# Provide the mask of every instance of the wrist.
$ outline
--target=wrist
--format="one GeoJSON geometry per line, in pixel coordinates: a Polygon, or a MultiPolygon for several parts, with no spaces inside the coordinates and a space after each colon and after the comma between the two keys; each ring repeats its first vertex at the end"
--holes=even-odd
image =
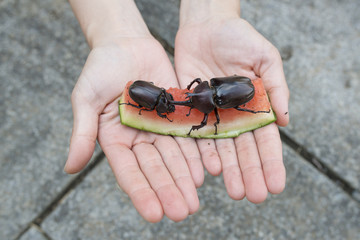
{"type": "Polygon", "coordinates": [[[74,13],[78,20],[81,28],[90,47],[91,48],[118,42],[119,39],[130,38],[136,38],[149,37],[151,35],[144,21],[133,0],[109,0],[105,1],[91,0],[69,0],[74,13]]]}
{"type": "Polygon", "coordinates": [[[205,22],[216,19],[217,20],[233,18],[240,18],[240,0],[225,0],[227,1],[221,0],[182,0],[180,8],[180,28],[185,25],[191,24],[195,24],[205,22]]]}

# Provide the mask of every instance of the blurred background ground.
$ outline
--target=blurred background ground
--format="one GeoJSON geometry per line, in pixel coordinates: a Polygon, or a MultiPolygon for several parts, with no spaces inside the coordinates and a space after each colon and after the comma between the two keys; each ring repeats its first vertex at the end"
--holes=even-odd
{"type": "MultiPolygon", "coordinates": [[[[179,223],[174,223],[165,218],[160,223],[152,224],[145,222],[134,209],[129,199],[118,187],[101,149],[97,148],[92,163],[81,174],[70,176],[63,172],[72,125],[72,113],[70,99],[72,89],[89,52],[86,42],[68,3],[63,0],[1,0],[0,5],[0,215],[0,239],[213,239],[359,239],[360,213],[360,94],[360,2],[352,0],[291,1],[259,0],[242,0],[242,16],[279,49],[284,62],[284,68],[291,94],[290,106],[291,122],[287,128],[281,129],[287,173],[287,187],[281,195],[269,196],[264,203],[256,205],[246,201],[234,201],[228,197],[221,177],[206,176],[205,184],[198,190],[201,203],[200,211],[179,223]]],[[[164,43],[171,54],[178,23],[178,0],[139,0],[136,1],[151,31],[164,43]]]]}

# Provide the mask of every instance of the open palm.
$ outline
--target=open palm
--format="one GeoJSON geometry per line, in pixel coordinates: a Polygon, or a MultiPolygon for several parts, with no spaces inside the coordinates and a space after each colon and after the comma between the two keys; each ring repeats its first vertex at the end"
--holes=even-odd
{"type": "Polygon", "coordinates": [[[183,152],[189,152],[196,156],[198,150],[195,144],[185,144],[186,140],[180,143],[170,136],[162,136],[133,129],[120,124],[120,118],[118,112],[118,101],[126,84],[130,80],[136,80],[141,79],[154,82],[158,86],[166,88],[172,86],[178,86],[175,73],[165,52],[158,42],[150,37],[133,39],[122,39],[119,43],[100,47],[93,49],[89,56],[73,92],[72,100],[74,115],[74,125],[68,160],[65,167],[66,171],[70,173],[78,172],[86,165],[94,151],[95,143],[97,139],[107,158],[120,186],[129,196],[139,213],[147,220],[153,222],[160,221],[164,214],[174,221],[180,221],[198,209],[199,202],[193,180],[183,152]]]}
{"type": "MultiPolygon", "coordinates": [[[[238,75],[246,76],[252,79],[261,77],[268,93],[273,107],[278,117],[277,124],[284,126],[288,123],[287,104],[289,95],[285,80],[280,56],[276,48],[272,45],[245,21],[238,18],[216,19],[184,25],[179,30],[176,38],[175,49],[175,64],[177,76],[181,87],[186,87],[189,82],[195,78],[199,77],[203,80],[208,80],[214,77],[238,75]]],[[[279,193],[285,188],[285,169],[283,163],[281,141],[276,124],[271,124],[260,129],[243,134],[236,138],[230,139],[220,139],[215,141],[201,140],[197,141],[206,168],[212,175],[217,175],[223,172],[224,180],[229,195],[235,199],[241,199],[246,196],[249,201],[257,203],[265,200],[268,192],[279,193]]]]}

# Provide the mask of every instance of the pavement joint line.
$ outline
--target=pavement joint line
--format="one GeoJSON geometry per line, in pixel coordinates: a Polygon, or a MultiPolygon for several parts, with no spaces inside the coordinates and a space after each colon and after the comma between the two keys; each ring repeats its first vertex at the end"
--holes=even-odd
{"type": "MultiPolygon", "coordinates": [[[[15,238],[15,240],[19,240],[32,226],[36,226],[41,229],[41,224],[56,208],[66,197],[69,193],[79,185],[89,173],[93,170],[102,162],[105,157],[103,150],[97,154],[84,170],[83,170],[78,174],[62,189],[44,209],[28,224],[19,233],[15,238]]],[[[42,232],[45,238],[51,239],[43,230],[42,232]]]]}
{"type": "Polygon", "coordinates": [[[37,231],[41,233],[43,237],[47,240],[52,240],[51,236],[48,235],[44,230],[45,229],[40,228],[42,227],[36,224],[31,224],[31,226],[35,228],[36,230],[37,228],[37,231]]]}
{"type": "Polygon", "coordinates": [[[283,142],[285,143],[296,152],[305,160],[311,164],[312,164],[314,168],[323,174],[336,185],[340,187],[348,196],[359,204],[360,204],[360,195],[359,190],[354,187],[345,179],[337,173],[330,167],[319,158],[309,151],[304,147],[285,133],[284,131],[280,130],[280,135],[283,142]]]}

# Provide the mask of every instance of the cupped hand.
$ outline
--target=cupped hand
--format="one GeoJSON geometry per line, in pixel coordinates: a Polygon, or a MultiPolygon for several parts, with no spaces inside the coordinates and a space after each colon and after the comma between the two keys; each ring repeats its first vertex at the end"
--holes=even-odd
{"type": "Polygon", "coordinates": [[[173,221],[180,221],[196,211],[199,205],[196,186],[202,183],[203,173],[198,150],[192,139],[177,139],[141,131],[121,125],[118,110],[118,101],[127,82],[140,79],[154,82],[154,84],[165,88],[178,85],[175,74],[166,53],[158,42],[151,37],[138,38],[125,38],[116,43],[108,44],[92,49],[72,94],[72,101],[74,117],[74,124],[68,159],[64,169],[69,173],[75,173],[83,169],[90,159],[93,153],[97,139],[108,160],[119,185],[130,198],[138,212],[147,220],[151,222],[156,222],[161,220],[164,214],[173,221]]]}
{"type": "MultiPolygon", "coordinates": [[[[249,23],[242,19],[234,17],[228,18],[220,16],[205,21],[191,22],[182,25],[177,33],[175,45],[175,67],[180,85],[184,88],[193,79],[199,77],[206,80],[216,77],[237,75],[246,76],[252,79],[261,77],[270,98],[272,106],[278,118],[276,123],[281,126],[286,126],[289,120],[288,107],[289,92],[284,76],[281,57],[276,48],[252,27],[249,23]]],[[[245,197],[251,202],[260,203],[266,199],[268,192],[275,194],[282,192],[285,186],[285,170],[282,155],[282,147],[278,129],[274,123],[254,131],[245,133],[235,138],[214,140],[216,141],[202,140],[197,141],[206,168],[212,175],[218,175],[222,171],[226,188],[230,197],[234,199],[241,199],[245,197]]]]}

